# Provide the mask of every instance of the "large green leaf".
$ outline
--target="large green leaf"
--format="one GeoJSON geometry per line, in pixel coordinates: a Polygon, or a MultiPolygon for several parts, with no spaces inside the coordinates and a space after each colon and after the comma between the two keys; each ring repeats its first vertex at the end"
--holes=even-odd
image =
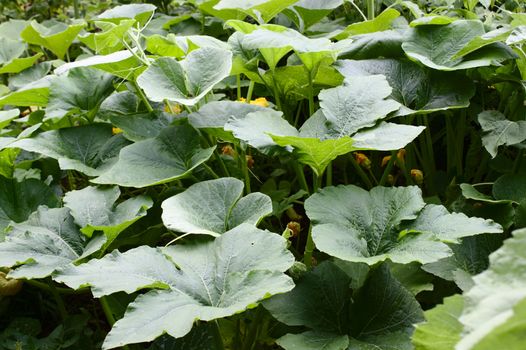
{"type": "Polygon", "coordinates": [[[386,98],[391,95],[392,90],[384,75],[375,75],[366,77],[359,76],[347,78],[343,86],[321,91],[319,95],[320,101],[320,106],[325,116],[331,125],[331,128],[338,137],[349,136],[366,127],[374,126],[378,120],[385,118],[387,114],[396,110],[400,107],[399,103],[393,100],[386,98]]]}
{"type": "Polygon", "coordinates": [[[429,204],[421,211],[416,220],[406,226],[408,230],[412,230],[420,232],[431,232],[438,236],[443,241],[455,243],[461,238],[486,233],[502,233],[502,227],[493,221],[474,217],[471,218],[462,213],[449,213],[446,208],[440,205],[429,204]]]}
{"type": "Polygon", "coordinates": [[[10,61],[4,65],[0,68],[0,74],[11,73],[18,73],[30,67],[42,57],[43,55],[41,52],[33,56],[21,58],[16,58],[10,61]]]}
{"type": "Polygon", "coordinates": [[[302,349],[294,346],[296,341],[307,345],[306,349],[315,349],[312,344],[330,344],[329,349],[347,349],[339,347],[350,336],[350,349],[390,349],[395,341],[405,349],[409,343],[409,339],[414,323],[422,320],[422,310],[412,294],[391,276],[388,268],[384,265],[371,272],[363,286],[356,290],[351,289],[351,280],[360,277],[350,276],[332,262],[324,262],[301,278],[294,289],[286,294],[276,296],[264,302],[264,306],[281,322],[291,326],[305,326],[313,330],[299,335],[286,335],[277,342],[287,350],[302,349]]]}
{"type": "Polygon", "coordinates": [[[401,149],[413,141],[426,127],[390,123],[382,121],[377,126],[361,130],[352,136],[354,143],[354,148],[357,150],[376,150],[385,151],[401,149]]]}
{"type": "Polygon", "coordinates": [[[232,65],[232,53],[226,50],[212,47],[205,47],[192,51],[182,62],[169,57],[165,57],[159,58],[140,75],[137,79],[137,83],[145,92],[149,99],[153,101],[160,102],[167,100],[174,101],[186,105],[194,105],[206,95],[218,83],[229,75],[232,65]]]}
{"type": "Polygon", "coordinates": [[[424,25],[413,28],[411,37],[401,45],[403,49],[409,57],[431,68],[446,71],[472,68],[491,65],[494,62],[516,57],[511,50],[507,46],[497,43],[486,46],[474,51],[467,55],[459,57],[459,53],[474,39],[479,37],[485,34],[483,23],[477,20],[458,20],[446,25],[424,25]]]}
{"type": "Polygon", "coordinates": [[[0,97],[0,105],[27,106],[38,106],[42,107],[47,106],[49,94],[49,87],[51,83],[56,77],[54,76],[45,76],[40,79],[28,84],[21,88],[4,96],[0,97]]]}
{"type": "Polygon", "coordinates": [[[453,58],[457,58],[462,57],[479,49],[483,47],[494,43],[501,42],[505,42],[511,32],[510,28],[502,27],[479,36],[474,38],[463,47],[453,58]]]}
{"type": "Polygon", "coordinates": [[[191,171],[211,157],[215,147],[205,149],[201,148],[199,136],[195,130],[187,124],[168,127],[162,130],[157,137],[138,142],[123,148],[120,152],[117,162],[109,169],[91,182],[99,184],[114,184],[122,186],[140,188],[168,182],[187,176],[191,171]]]}
{"type": "Polygon", "coordinates": [[[57,206],[59,202],[56,196],[53,192],[47,185],[40,181],[35,179],[30,179],[19,182],[14,179],[10,179],[0,176],[0,241],[2,241],[4,236],[4,231],[10,221],[18,223],[25,221],[29,216],[33,212],[41,205],[45,205],[49,207],[53,207],[57,206]]]}
{"type": "Polygon", "coordinates": [[[396,10],[391,8],[384,11],[373,19],[366,21],[354,23],[348,26],[340,33],[336,37],[335,35],[335,39],[339,40],[361,34],[385,31],[391,29],[394,20],[400,17],[400,13],[396,10]]]}
{"type": "Polygon", "coordinates": [[[17,118],[20,114],[20,110],[16,109],[13,109],[9,110],[4,110],[0,111],[0,130],[4,129],[4,128],[10,124],[13,119],[17,118]]]}
{"type": "Polygon", "coordinates": [[[345,2],[342,0],[300,0],[287,9],[283,13],[293,20],[301,32],[320,21],[345,2]]]}
{"type": "Polygon", "coordinates": [[[65,128],[57,130],[48,131],[40,134],[35,137],[18,140],[9,146],[23,149],[27,151],[39,153],[58,160],[61,169],[66,170],[76,170],[91,176],[96,176],[100,174],[115,162],[118,153],[120,149],[130,143],[120,135],[112,136],[112,127],[108,124],[92,124],[84,126],[65,128]]]}
{"type": "Polygon", "coordinates": [[[352,38],[352,43],[341,53],[339,57],[357,59],[375,59],[379,57],[399,57],[403,56],[402,43],[409,39],[410,35],[410,30],[404,27],[400,28],[378,32],[357,35],[352,38]]]}
{"type": "Polygon", "coordinates": [[[235,0],[221,0],[213,8],[217,10],[234,9],[240,11],[262,23],[266,23],[269,21],[285,9],[299,0],[246,0],[242,2],[235,0]]]}
{"type": "Polygon", "coordinates": [[[492,189],[492,193],[494,197],[497,201],[502,200],[512,201],[516,203],[519,203],[526,199],[526,174],[519,174],[509,173],[501,176],[494,182],[492,189]]]}
{"type": "Polygon", "coordinates": [[[153,14],[157,7],[152,4],[144,3],[146,4],[128,4],[116,6],[110,9],[105,11],[101,14],[96,17],[97,19],[111,22],[116,23],[120,22],[124,19],[134,19],[143,24],[149,20],[153,14]]]}
{"type": "Polygon", "coordinates": [[[155,111],[150,113],[136,113],[125,115],[114,115],[110,117],[110,120],[114,126],[122,130],[125,137],[129,140],[137,142],[158,136],[163,129],[169,126],[173,120],[170,114],[155,111]]]}
{"type": "Polygon", "coordinates": [[[242,45],[244,49],[252,50],[259,49],[265,59],[271,70],[275,69],[277,64],[281,58],[287,54],[290,50],[294,50],[307,69],[311,71],[315,70],[324,59],[328,64],[336,59],[336,50],[330,40],[326,38],[309,38],[292,29],[275,25],[267,25],[253,31],[245,35],[242,40],[242,45]]]}
{"type": "Polygon", "coordinates": [[[100,104],[113,90],[113,76],[96,69],[85,67],[78,67],[68,71],[67,75],[59,76],[52,81],[50,88],[49,101],[46,110],[46,118],[61,118],[70,113],[85,114],[93,114],[98,108],[100,104]]]}
{"type": "Polygon", "coordinates": [[[227,131],[231,131],[236,138],[245,142],[251,146],[265,153],[270,153],[276,144],[270,135],[283,136],[298,135],[298,131],[284,119],[282,111],[276,111],[269,109],[252,112],[240,117],[232,116],[225,125],[224,128],[227,131]]]}
{"type": "MultiPolygon", "coordinates": [[[[16,278],[43,278],[50,275],[56,270],[82,257],[85,250],[90,253],[85,238],[79,231],[69,213],[69,208],[58,208],[50,209],[42,205],[25,222],[18,224],[13,224],[4,242],[0,243],[0,266],[8,267],[19,266],[10,272],[9,276],[16,278]]],[[[98,238],[94,243],[102,242],[98,238]]]]}
{"type": "Polygon", "coordinates": [[[232,315],[254,307],[261,300],[275,294],[287,292],[294,287],[291,279],[283,273],[293,264],[294,258],[286,248],[286,241],[278,235],[257,229],[249,225],[242,225],[213,240],[198,239],[184,244],[157,249],[144,246],[130,250],[122,254],[116,251],[100,260],[94,260],[79,266],[72,266],[60,272],[56,278],[74,288],[90,285],[96,297],[122,291],[130,293],[143,288],[162,288],[139,296],[129,307],[123,318],[116,323],[104,342],[103,349],[109,349],[132,343],[151,341],[164,333],[179,338],[189,333],[196,320],[208,321],[232,315]]]}
{"type": "Polygon", "coordinates": [[[48,49],[61,59],[65,56],[70,46],[76,37],[85,26],[85,23],[81,23],[69,25],[58,22],[53,22],[48,26],[32,21],[30,25],[25,28],[21,33],[21,37],[28,43],[42,46],[48,49]]]}
{"type": "Polygon", "coordinates": [[[417,325],[412,338],[412,342],[416,350],[454,350],[457,342],[461,339],[462,325],[458,320],[462,312],[464,302],[462,296],[457,295],[444,299],[444,303],[424,313],[426,321],[417,325]]]}
{"type": "Polygon", "coordinates": [[[124,37],[128,30],[137,22],[134,20],[123,20],[116,24],[109,22],[95,21],[95,25],[100,29],[100,31],[83,35],[79,35],[79,40],[91,49],[95,51],[96,53],[106,55],[117,51],[123,49],[125,40],[124,37]]]}
{"type": "Polygon", "coordinates": [[[4,37],[0,37],[0,65],[4,65],[19,57],[24,53],[26,49],[26,45],[24,43],[4,37]]]}
{"type": "Polygon", "coordinates": [[[209,234],[216,236],[232,229],[244,223],[257,225],[262,218],[272,213],[272,203],[270,197],[264,194],[257,192],[242,197],[244,185],[242,181],[234,178],[222,178],[214,180],[204,181],[193,185],[183,192],[165,200],[162,204],[163,211],[162,220],[166,227],[179,232],[209,234]]]}
{"type": "Polygon", "coordinates": [[[322,175],[330,162],[340,156],[355,150],[352,139],[348,136],[340,137],[342,138],[321,140],[318,138],[291,136],[284,136],[272,135],[272,140],[280,146],[291,146],[294,148],[293,152],[301,163],[310,166],[317,175],[322,175]]]}
{"type": "Polygon", "coordinates": [[[296,287],[289,293],[273,297],[263,303],[264,307],[271,312],[273,316],[281,322],[291,326],[305,326],[320,332],[330,333],[339,335],[347,333],[349,325],[349,318],[353,316],[349,314],[352,292],[350,288],[351,278],[332,262],[323,262],[313,270],[305,274],[297,283],[296,287]]]}
{"type": "Polygon", "coordinates": [[[116,205],[116,202],[120,195],[120,189],[117,186],[105,188],[95,187],[87,187],[81,190],[67,192],[63,199],[65,207],[69,208],[76,224],[81,227],[81,232],[91,238],[95,231],[102,231],[106,237],[105,247],[109,246],[117,237],[124,230],[145,215],[154,202],[148,197],[143,195],[131,198],[116,205]]]}
{"type": "Polygon", "coordinates": [[[526,140],[526,121],[521,120],[516,122],[508,120],[501,112],[495,111],[484,111],[478,115],[478,120],[484,133],[482,137],[483,145],[493,158],[497,156],[498,147],[502,145],[514,145],[526,140]]]}
{"type": "Polygon", "coordinates": [[[440,260],[434,263],[426,264],[422,268],[426,271],[449,281],[454,281],[462,290],[467,291],[472,287],[473,283],[471,276],[478,274],[487,269],[489,262],[488,256],[494,251],[499,248],[502,243],[502,235],[486,234],[488,235],[479,235],[472,237],[465,237],[460,244],[451,244],[450,247],[453,252],[452,256],[440,260]]]}
{"type": "MultiPolygon", "coordinates": [[[[464,326],[461,340],[455,348],[459,350],[478,349],[489,349],[489,347],[477,346],[479,342],[483,342],[496,329],[505,325],[508,320],[513,316],[515,306],[526,299],[526,259],[524,255],[526,248],[526,229],[513,232],[513,237],[505,241],[503,246],[498,250],[490,255],[490,265],[489,269],[474,277],[474,287],[464,294],[465,301],[463,313],[460,320],[464,326]]],[[[515,338],[514,345],[509,349],[519,349],[524,345],[520,338],[515,338]]],[[[524,335],[524,325],[522,325],[522,332],[524,335]]]]}
{"type": "Polygon", "coordinates": [[[398,228],[402,221],[416,219],[419,213],[425,206],[421,196],[421,191],[416,187],[403,187],[395,188],[375,187],[369,192],[353,185],[348,186],[328,187],[310,197],[305,203],[306,211],[314,226],[312,232],[313,239],[318,249],[340,259],[357,262],[364,262],[371,265],[387,259],[399,263],[406,263],[417,261],[422,263],[433,262],[451,255],[450,249],[435,236],[433,232],[413,232],[405,234],[398,228]]]}
{"type": "Polygon", "coordinates": [[[326,333],[311,331],[299,334],[287,334],[276,341],[277,344],[286,350],[344,350],[348,349],[349,341],[349,337],[346,335],[339,335],[331,333],[326,333]]]}
{"type": "Polygon", "coordinates": [[[264,107],[245,103],[230,101],[214,101],[208,103],[203,106],[196,112],[190,114],[188,118],[190,124],[197,129],[204,129],[224,139],[234,141],[233,137],[230,132],[225,132],[224,127],[230,118],[241,119],[250,113],[258,111],[263,111],[268,110],[264,107]]]}
{"type": "Polygon", "coordinates": [[[146,68],[136,56],[131,51],[126,50],[122,51],[118,51],[107,55],[96,55],[73,62],[64,64],[59,67],[54,72],[59,75],[74,68],[81,67],[91,67],[108,73],[127,80],[132,80],[146,68]]]}
{"type": "Polygon", "coordinates": [[[463,108],[468,106],[475,92],[474,83],[464,75],[453,73],[440,72],[422,67],[409,61],[393,59],[372,59],[370,60],[343,60],[337,62],[337,70],[346,77],[357,76],[369,76],[377,74],[385,75],[389,84],[393,90],[390,97],[404,106],[397,113],[399,114],[426,113],[453,108],[463,108]]]}

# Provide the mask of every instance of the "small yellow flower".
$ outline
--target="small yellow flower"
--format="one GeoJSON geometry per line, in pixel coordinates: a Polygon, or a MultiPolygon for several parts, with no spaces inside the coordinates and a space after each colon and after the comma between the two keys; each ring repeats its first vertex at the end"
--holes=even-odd
{"type": "Polygon", "coordinates": [[[411,169],[410,173],[411,175],[411,176],[417,185],[422,185],[424,177],[423,173],[421,170],[417,169],[411,169]]]}
{"type": "Polygon", "coordinates": [[[391,160],[391,156],[386,156],[382,158],[381,167],[385,167],[389,162],[391,160]]]}
{"type": "Polygon", "coordinates": [[[354,155],[356,160],[359,165],[368,170],[372,169],[371,168],[371,162],[368,157],[364,154],[363,153],[355,152],[354,155]]]}
{"type": "Polygon", "coordinates": [[[266,98],[262,97],[261,98],[257,98],[254,100],[250,101],[251,106],[252,105],[255,105],[263,107],[269,107],[269,104],[266,98]]]}
{"type": "MultiPolygon", "coordinates": [[[[269,102],[264,97],[260,97],[250,101],[251,106],[252,105],[255,105],[263,107],[269,107],[269,102]]],[[[237,102],[246,103],[246,99],[242,97],[237,102]]]]}
{"type": "Polygon", "coordinates": [[[183,110],[182,106],[176,103],[173,103],[168,101],[165,105],[164,107],[164,111],[168,113],[179,114],[183,112],[183,110]]]}
{"type": "Polygon", "coordinates": [[[225,145],[221,148],[221,152],[223,155],[227,155],[233,157],[237,156],[236,155],[236,153],[233,147],[229,144],[226,145],[225,145]]]}
{"type": "Polygon", "coordinates": [[[403,149],[398,150],[397,155],[397,161],[402,163],[403,165],[405,162],[405,160],[406,150],[402,148],[403,149]]]}
{"type": "Polygon", "coordinates": [[[113,127],[112,130],[113,135],[115,135],[123,132],[122,129],[121,129],[117,127],[113,127]]]}

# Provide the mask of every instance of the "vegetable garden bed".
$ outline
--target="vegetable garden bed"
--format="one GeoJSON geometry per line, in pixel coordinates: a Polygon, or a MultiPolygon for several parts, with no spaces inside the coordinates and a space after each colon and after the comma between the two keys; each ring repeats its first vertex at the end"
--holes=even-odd
{"type": "Polygon", "coordinates": [[[0,179],[0,350],[38,349],[291,350],[523,350],[526,337],[526,120],[526,17],[524,1],[261,0],[95,1],[20,1],[0,1],[0,179]]]}

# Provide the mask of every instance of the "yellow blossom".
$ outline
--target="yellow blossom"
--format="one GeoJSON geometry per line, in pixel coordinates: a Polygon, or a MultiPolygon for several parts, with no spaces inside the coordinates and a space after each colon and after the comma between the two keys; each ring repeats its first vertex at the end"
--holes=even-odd
{"type": "Polygon", "coordinates": [[[371,162],[368,157],[365,154],[357,152],[355,153],[354,154],[355,158],[358,164],[364,168],[369,170],[370,168],[371,170],[371,162]]]}
{"type": "Polygon", "coordinates": [[[412,177],[416,184],[421,185],[423,182],[424,176],[422,171],[418,169],[411,169],[410,173],[412,177]]]}
{"type": "Polygon", "coordinates": [[[117,127],[113,127],[112,129],[112,133],[115,135],[116,134],[122,133],[123,132],[122,129],[121,129],[117,127]]]}

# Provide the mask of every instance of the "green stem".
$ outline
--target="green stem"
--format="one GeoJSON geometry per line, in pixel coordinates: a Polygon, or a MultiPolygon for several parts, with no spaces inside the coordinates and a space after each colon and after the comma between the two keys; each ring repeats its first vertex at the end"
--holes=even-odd
{"type": "Polygon", "coordinates": [[[367,16],[368,20],[371,20],[375,18],[375,0],[367,0],[367,16]]]}
{"type": "Polygon", "coordinates": [[[259,327],[262,323],[264,314],[262,306],[259,306],[255,311],[255,316],[251,323],[247,333],[245,337],[244,342],[243,350],[252,350],[257,343],[257,335],[259,327]]]}
{"type": "Polygon", "coordinates": [[[145,105],[147,109],[149,112],[153,112],[153,109],[147,98],[144,93],[135,80],[133,80],[133,84],[139,96],[145,105]]]}
{"type": "Polygon", "coordinates": [[[217,321],[212,321],[213,323],[212,332],[214,333],[212,334],[214,341],[215,344],[214,349],[217,350],[223,350],[225,349],[223,341],[221,334],[221,331],[219,325],[217,321]]]}
{"type": "Polygon", "coordinates": [[[110,306],[108,301],[106,297],[105,298],[104,296],[99,299],[104,313],[108,322],[110,326],[113,326],[114,325],[116,321],[113,313],[110,306]]]}
{"type": "Polygon", "coordinates": [[[315,248],[315,244],[312,237],[312,224],[310,224],[308,232],[307,240],[304,253],[303,261],[304,263],[307,267],[308,268],[312,267],[312,260],[313,252],[315,248]]]}
{"type": "Polygon", "coordinates": [[[50,289],[49,290],[54,298],[58,308],[58,310],[61,316],[62,320],[64,320],[68,317],[68,313],[63,300],[55,286],[54,286],[52,281],[50,279],[49,285],[50,289]]]}
{"type": "Polygon", "coordinates": [[[391,151],[391,157],[388,163],[380,180],[379,185],[380,186],[384,186],[390,173],[397,158],[397,152],[395,151],[391,151]]]}
{"type": "Polygon", "coordinates": [[[309,85],[309,93],[308,97],[309,105],[309,116],[311,116],[313,115],[315,111],[314,100],[314,93],[313,82],[312,71],[308,70],[307,70],[309,85]]]}
{"type": "Polygon", "coordinates": [[[349,157],[349,159],[353,167],[356,171],[357,173],[368,188],[369,189],[370,189],[374,186],[373,185],[371,181],[367,175],[363,170],[359,164],[357,163],[352,154],[350,154],[349,157]]]}
{"type": "Polygon", "coordinates": [[[74,12],[74,16],[75,18],[79,18],[79,7],[78,0],[73,0],[74,12]]]}
{"type": "Polygon", "coordinates": [[[250,102],[252,98],[253,90],[254,90],[255,82],[251,80],[249,84],[246,100],[246,103],[250,103],[250,102]]]}
{"type": "Polygon", "coordinates": [[[239,160],[241,164],[241,167],[244,178],[246,195],[251,193],[250,173],[249,175],[248,167],[245,150],[242,149],[242,147],[239,147],[239,160]]]}
{"type": "MultiPolygon", "coordinates": [[[[303,260],[304,264],[309,268],[312,267],[312,258],[315,247],[315,244],[312,237],[312,222],[309,227],[303,260]]],[[[313,193],[316,193],[321,186],[323,174],[317,175],[313,173],[313,193]]]]}
{"type": "Polygon", "coordinates": [[[216,179],[218,179],[221,177],[211,168],[206,164],[204,163],[202,164],[205,169],[216,179]]]}
{"type": "Polygon", "coordinates": [[[333,174],[333,162],[331,161],[328,165],[326,169],[326,186],[332,186],[333,174]]]}
{"type": "Polygon", "coordinates": [[[308,193],[310,193],[309,187],[306,180],[304,172],[304,167],[298,162],[294,162],[294,169],[296,173],[298,180],[302,189],[306,191],[308,193]]]}
{"type": "Polygon", "coordinates": [[[236,78],[237,86],[237,100],[241,100],[242,95],[241,92],[241,78],[240,74],[237,74],[236,78]]]}

